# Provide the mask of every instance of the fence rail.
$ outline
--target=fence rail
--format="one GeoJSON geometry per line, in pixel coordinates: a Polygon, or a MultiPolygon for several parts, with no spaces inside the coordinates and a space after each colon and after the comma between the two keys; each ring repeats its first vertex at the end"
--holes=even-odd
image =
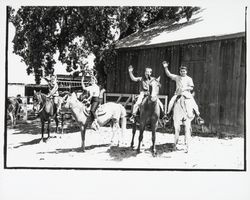
{"type": "MultiPolygon", "coordinates": [[[[132,104],[137,95],[138,94],[131,94],[113,93],[105,93],[104,96],[104,103],[112,101],[113,102],[120,103],[126,108],[127,112],[127,113],[131,113],[131,110],[132,104]]],[[[166,95],[158,95],[159,98],[162,103],[163,103],[164,107],[164,111],[166,114],[167,110],[168,100],[168,96],[166,95]]]]}

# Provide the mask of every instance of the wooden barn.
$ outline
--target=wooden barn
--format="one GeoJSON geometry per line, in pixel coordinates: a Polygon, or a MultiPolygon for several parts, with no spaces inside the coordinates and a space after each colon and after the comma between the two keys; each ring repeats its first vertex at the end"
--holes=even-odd
{"type": "Polygon", "coordinates": [[[195,85],[195,98],[200,108],[201,114],[209,128],[213,131],[221,131],[236,134],[243,134],[245,125],[245,106],[246,84],[246,47],[245,24],[245,7],[234,8],[233,13],[225,7],[223,11],[219,8],[209,8],[203,8],[192,16],[190,20],[183,19],[178,22],[170,22],[162,21],[117,42],[117,57],[115,67],[108,75],[107,84],[108,92],[117,93],[138,93],[138,84],[131,81],[127,69],[130,64],[134,67],[134,74],[142,77],[145,67],[152,67],[154,77],[161,76],[162,89],[159,94],[166,95],[170,98],[173,96],[175,89],[175,82],[166,77],[161,63],[165,60],[170,62],[169,68],[172,73],[178,74],[180,64],[185,64],[188,68],[188,75],[192,77],[195,85]]]}

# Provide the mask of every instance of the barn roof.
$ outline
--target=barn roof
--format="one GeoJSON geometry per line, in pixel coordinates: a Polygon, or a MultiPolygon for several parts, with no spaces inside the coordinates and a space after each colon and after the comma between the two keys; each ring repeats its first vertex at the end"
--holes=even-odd
{"type": "Polygon", "coordinates": [[[190,20],[182,19],[178,22],[174,22],[160,21],[141,31],[139,31],[117,42],[116,48],[130,48],[132,47],[143,48],[155,46],[165,46],[197,42],[207,41],[226,38],[238,37],[245,36],[245,8],[241,6],[242,7],[222,7],[218,6],[216,7],[201,8],[198,12],[194,13],[190,20]]]}

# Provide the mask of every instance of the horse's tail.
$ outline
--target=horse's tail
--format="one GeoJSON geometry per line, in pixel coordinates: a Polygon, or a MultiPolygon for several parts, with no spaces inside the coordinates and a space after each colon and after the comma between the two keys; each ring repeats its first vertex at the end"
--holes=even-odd
{"type": "Polygon", "coordinates": [[[124,134],[126,130],[127,119],[126,118],[127,113],[125,107],[122,105],[120,105],[121,115],[120,116],[121,124],[122,134],[124,134]]]}

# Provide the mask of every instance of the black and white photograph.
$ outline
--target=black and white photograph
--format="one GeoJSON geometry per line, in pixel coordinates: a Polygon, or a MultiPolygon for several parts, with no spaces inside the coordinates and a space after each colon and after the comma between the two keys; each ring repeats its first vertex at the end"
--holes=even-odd
{"type": "MultiPolygon", "coordinates": [[[[222,177],[226,177],[224,181],[229,185],[227,174],[242,175],[247,172],[247,25],[248,6],[241,4],[234,4],[146,5],[114,4],[110,5],[44,4],[17,4],[7,3],[4,7],[5,14],[4,29],[1,34],[5,51],[1,53],[3,58],[2,75],[6,78],[0,81],[3,89],[1,103],[3,124],[2,131],[2,155],[4,176],[6,180],[8,175],[24,173],[28,175],[37,173],[68,176],[67,172],[75,175],[67,180],[75,181],[78,189],[80,181],[74,176],[88,173],[107,177],[100,182],[109,181],[108,175],[126,180],[120,175],[132,173],[141,178],[140,172],[147,175],[158,174],[152,179],[159,181],[154,187],[164,188],[164,181],[174,184],[170,197],[177,189],[180,176],[185,175],[185,183],[192,178],[192,174],[205,174],[208,181],[210,172],[222,177]],[[170,175],[170,180],[160,180],[161,174],[170,175]]],[[[235,189],[242,199],[247,199],[245,191],[245,187],[235,189]]],[[[143,182],[132,178],[130,188],[143,182]]],[[[219,197],[219,187],[213,195],[219,197]]],[[[15,195],[5,192],[6,198],[15,195]]],[[[61,183],[70,184],[63,177],[61,183]]],[[[86,183],[92,183],[93,179],[85,179],[86,183]]],[[[238,176],[232,178],[237,185],[238,176]]],[[[18,183],[22,182],[24,178],[18,178],[18,183]]],[[[188,193],[189,200],[193,193],[188,193]]],[[[62,190],[68,188],[63,184],[62,190]]],[[[150,193],[148,185],[146,193],[150,193]]],[[[227,186],[221,186],[222,191],[227,186]]]]}
{"type": "Polygon", "coordinates": [[[185,7],[181,6],[169,7],[127,7],[90,6],[82,7],[58,6],[23,6],[15,8],[8,5],[8,51],[6,113],[6,167],[49,168],[69,168],[168,169],[198,169],[245,170],[244,138],[245,134],[246,57],[245,7],[233,7],[234,16],[229,8],[222,13],[220,7],[185,7]]]}

